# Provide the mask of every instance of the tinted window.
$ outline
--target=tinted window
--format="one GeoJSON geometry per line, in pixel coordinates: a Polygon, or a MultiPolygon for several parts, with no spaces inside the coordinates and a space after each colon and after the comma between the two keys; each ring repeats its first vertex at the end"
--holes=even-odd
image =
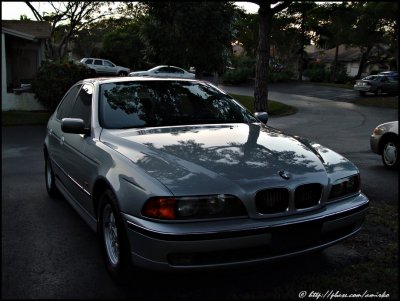
{"type": "Polygon", "coordinates": [[[91,59],[89,59],[84,62],[87,64],[92,64],[93,62],[93,60],[91,59]]]}
{"type": "Polygon", "coordinates": [[[170,72],[170,68],[166,67],[163,67],[158,69],[159,72],[168,73],[170,72]]]}
{"type": "Polygon", "coordinates": [[[64,97],[57,111],[57,113],[56,118],[60,120],[63,118],[69,117],[69,115],[72,110],[76,96],[81,85],[78,85],[71,88],[64,97]]]}
{"type": "Polygon", "coordinates": [[[97,65],[102,65],[102,61],[100,60],[94,60],[94,63],[92,64],[97,65]]]}
{"type": "Polygon", "coordinates": [[[79,92],[78,96],[77,97],[73,108],[71,113],[69,117],[74,118],[79,118],[84,120],[85,124],[86,127],[90,127],[91,108],[92,100],[93,88],[94,87],[89,84],[85,84],[79,92]]]}
{"type": "Polygon", "coordinates": [[[102,126],[106,128],[124,128],[181,125],[216,123],[251,123],[257,121],[250,113],[239,105],[230,97],[222,93],[206,83],[198,83],[171,81],[143,81],[133,82],[122,82],[103,84],[100,88],[100,121],[102,126]]]}
{"type": "Polygon", "coordinates": [[[182,70],[175,68],[169,67],[171,68],[169,68],[171,73],[179,73],[183,74],[184,72],[182,70]]]}
{"type": "Polygon", "coordinates": [[[108,61],[104,61],[104,64],[105,66],[114,67],[114,63],[113,65],[112,63],[108,61]]]}

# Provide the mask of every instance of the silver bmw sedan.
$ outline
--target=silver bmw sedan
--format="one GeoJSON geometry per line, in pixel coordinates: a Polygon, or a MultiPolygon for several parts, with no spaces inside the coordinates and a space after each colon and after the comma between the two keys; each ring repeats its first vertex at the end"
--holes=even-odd
{"type": "Polygon", "coordinates": [[[369,201],[360,191],[360,175],[356,166],[341,155],[313,141],[284,133],[267,125],[267,113],[252,114],[226,93],[208,82],[186,79],[134,77],[85,79],[73,85],[63,98],[48,122],[44,145],[46,189],[51,197],[62,195],[99,236],[107,270],[118,284],[132,276],[137,267],[162,270],[208,269],[253,264],[322,249],[347,238],[359,231],[367,213],[369,201]]]}

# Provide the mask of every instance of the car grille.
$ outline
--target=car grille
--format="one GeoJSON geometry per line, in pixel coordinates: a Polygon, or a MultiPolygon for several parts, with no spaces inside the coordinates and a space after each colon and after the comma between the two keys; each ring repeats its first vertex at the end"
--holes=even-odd
{"type": "Polygon", "coordinates": [[[296,210],[297,209],[303,209],[311,207],[318,205],[322,195],[322,185],[318,184],[308,184],[297,187],[297,188],[295,192],[295,201],[294,201],[296,210]]]}
{"type": "Polygon", "coordinates": [[[273,188],[275,189],[270,189],[259,191],[256,195],[256,206],[259,213],[266,214],[270,214],[283,212],[287,210],[289,205],[289,191],[284,188],[273,188]]]}
{"type": "MultiPolygon", "coordinates": [[[[284,188],[274,188],[270,189],[267,189],[257,192],[255,199],[257,211],[262,214],[272,214],[281,213],[285,212],[289,210],[290,198],[290,194],[288,189],[284,188]]],[[[293,205],[294,209],[304,209],[316,206],[319,204],[322,194],[323,188],[321,184],[314,183],[310,184],[307,184],[297,187],[294,194],[293,205]]]]}

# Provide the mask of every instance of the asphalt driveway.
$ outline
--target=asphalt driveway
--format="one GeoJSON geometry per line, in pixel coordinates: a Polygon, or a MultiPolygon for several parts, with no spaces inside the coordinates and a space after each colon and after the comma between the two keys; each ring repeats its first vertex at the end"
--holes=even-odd
{"type": "MultiPolygon", "coordinates": [[[[134,280],[129,288],[117,288],[108,276],[104,267],[95,235],[66,201],[62,199],[52,200],[47,195],[44,182],[44,162],[42,152],[45,127],[41,126],[25,127],[2,127],[2,298],[81,298],[97,299],[104,298],[118,299],[123,298],[189,299],[198,298],[267,298],[271,291],[275,291],[287,283],[298,283],[301,278],[311,275],[326,274],[363,259],[362,255],[343,244],[330,247],[318,256],[313,254],[281,262],[244,269],[215,272],[211,277],[208,273],[180,274],[146,273],[132,276],[134,280]]],[[[379,123],[397,118],[397,110],[361,107],[345,102],[340,102],[319,98],[285,93],[271,89],[269,98],[299,107],[299,112],[294,115],[270,119],[269,125],[296,134],[311,138],[341,153],[353,161],[361,170],[362,188],[369,198],[389,202],[398,202],[398,173],[384,168],[379,157],[369,151],[369,136],[373,128],[379,123]]],[[[233,93],[252,95],[251,88],[247,87],[233,93]]]]}

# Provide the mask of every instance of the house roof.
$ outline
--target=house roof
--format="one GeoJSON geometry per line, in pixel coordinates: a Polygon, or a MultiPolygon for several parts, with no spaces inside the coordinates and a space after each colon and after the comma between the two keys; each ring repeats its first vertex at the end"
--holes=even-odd
{"type": "MultiPolygon", "coordinates": [[[[347,47],[344,45],[340,45],[339,47],[338,56],[338,60],[344,62],[348,62],[357,61],[359,60],[361,56],[361,52],[359,48],[355,47],[347,47]]],[[[310,54],[309,56],[315,59],[317,59],[323,62],[330,62],[334,61],[336,48],[331,48],[333,49],[324,50],[315,52],[310,54]]]]}
{"type": "Polygon", "coordinates": [[[2,29],[8,29],[8,33],[12,34],[12,33],[16,32],[23,35],[32,36],[35,38],[50,38],[51,32],[51,26],[49,22],[43,21],[21,20],[2,20],[2,29]]]}

